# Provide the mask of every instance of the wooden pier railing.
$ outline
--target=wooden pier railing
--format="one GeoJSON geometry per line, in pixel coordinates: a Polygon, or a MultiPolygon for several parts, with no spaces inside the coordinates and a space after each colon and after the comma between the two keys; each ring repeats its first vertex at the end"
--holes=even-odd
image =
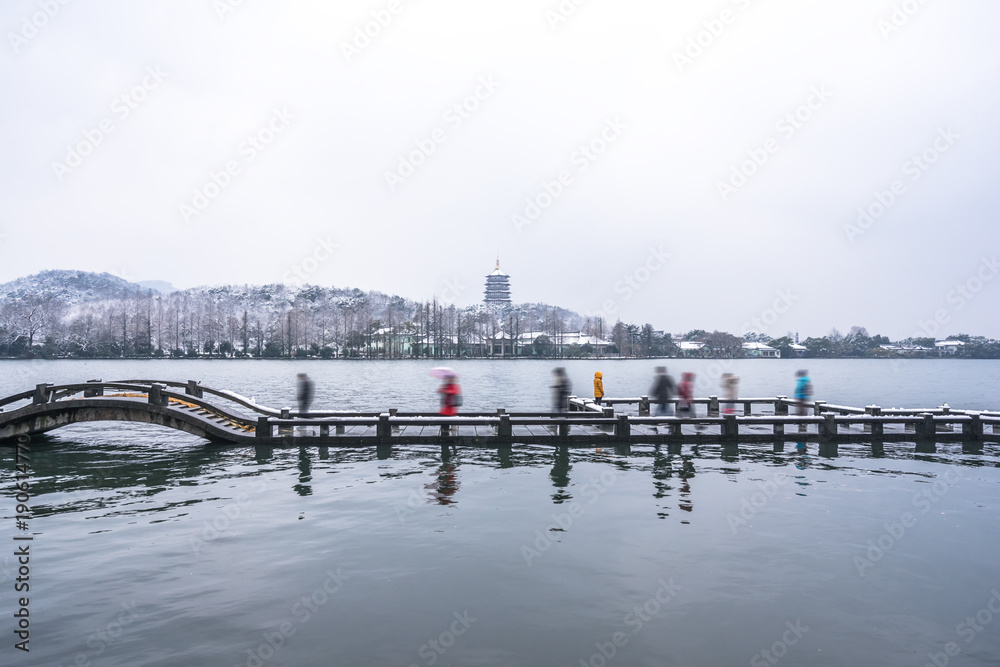
{"type": "Polygon", "coordinates": [[[570,397],[568,413],[512,412],[504,410],[468,412],[453,416],[391,410],[366,412],[322,411],[300,416],[290,409],[265,407],[235,393],[203,387],[197,382],[135,380],[118,382],[93,381],[64,385],[38,384],[34,389],[0,399],[0,441],[49,431],[74,422],[120,420],[146,422],[179,429],[222,443],[265,445],[310,445],[355,447],[421,444],[500,446],[519,444],[552,444],[562,446],[720,444],[725,447],[770,442],[779,452],[785,441],[820,443],[821,451],[836,453],[837,443],[865,443],[877,447],[886,442],[915,442],[918,451],[932,451],[938,442],[962,443],[964,451],[979,452],[985,444],[1000,443],[1000,412],[957,410],[946,405],[924,409],[882,408],[873,404],[862,408],[829,404],[822,401],[797,402],[784,396],[745,398],[729,401],[714,396],[694,399],[694,416],[651,416],[649,397],[607,398],[599,405],[589,398],[570,397]],[[636,413],[616,412],[615,406],[637,406],[636,413]],[[799,407],[812,414],[793,415],[799,407]]]}

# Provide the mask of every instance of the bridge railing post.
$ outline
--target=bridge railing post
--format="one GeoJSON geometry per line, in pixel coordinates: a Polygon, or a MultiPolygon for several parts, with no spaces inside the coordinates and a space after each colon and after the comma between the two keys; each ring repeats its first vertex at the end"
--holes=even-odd
{"type": "Polygon", "coordinates": [[[156,383],[151,384],[147,395],[149,404],[159,406],[163,406],[167,405],[168,397],[164,395],[164,386],[156,383]]]}
{"type": "Polygon", "coordinates": [[[104,395],[104,387],[100,383],[103,381],[99,380],[89,380],[87,384],[94,383],[95,385],[84,390],[84,398],[102,396],[104,395]]]}
{"type": "MultiPolygon", "coordinates": [[[[601,418],[612,419],[616,416],[615,415],[614,408],[610,406],[602,407],[601,414],[601,418]]],[[[614,425],[599,425],[599,430],[603,432],[610,432],[614,429],[614,425]]]]}
{"type": "Polygon", "coordinates": [[[775,408],[774,412],[776,416],[787,416],[789,413],[789,406],[787,402],[787,396],[780,395],[776,397],[775,408]]]}
{"type": "Polygon", "coordinates": [[[268,438],[272,437],[272,427],[269,421],[270,417],[265,416],[258,417],[255,433],[255,438],[268,438]]]}
{"type": "Polygon", "coordinates": [[[922,421],[916,424],[916,433],[918,437],[930,439],[934,438],[936,431],[933,416],[931,413],[924,413],[921,415],[922,421]]]}
{"type": "Polygon", "coordinates": [[[377,427],[376,428],[376,435],[377,443],[382,444],[388,444],[391,436],[391,431],[389,421],[390,415],[388,412],[379,414],[377,427]]]}
{"type": "Polygon", "coordinates": [[[198,382],[193,380],[188,380],[185,390],[185,394],[193,396],[197,398],[203,398],[203,391],[198,382]]]}
{"type": "MultiPolygon", "coordinates": [[[[872,416],[881,416],[881,407],[873,404],[865,407],[865,411],[867,415],[872,416]]],[[[864,426],[864,433],[873,433],[874,423],[866,423],[864,426]]]]}
{"type": "Polygon", "coordinates": [[[963,434],[968,436],[973,440],[980,440],[983,434],[983,425],[980,414],[976,413],[969,415],[970,418],[968,422],[963,422],[963,434]]]}
{"type": "Polygon", "coordinates": [[[735,414],[725,414],[722,429],[722,440],[730,442],[738,442],[739,428],[735,414]]]}
{"type": "Polygon", "coordinates": [[[709,401],[707,411],[707,417],[719,417],[719,400],[717,396],[709,396],[709,401]]]}
{"type": "Polygon", "coordinates": [[[498,437],[501,443],[506,445],[511,443],[512,439],[512,427],[510,419],[510,415],[503,413],[499,414],[498,437]]]}
{"type": "Polygon", "coordinates": [[[813,415],[818,416],[822,415],[825,408],[826,401],[816,400],[814,403],[813,415]]]}
{"type": "Polygon", "coordinates": [[[37,384],[35,390],[32,401],[36,405],[48,403],[52,394],[49,390],[50,384],[43,383],[41,384],[37,384]]]}
{"type": "Polygon", "coordinates": [[[871,423],[871,435],[876,436],[884,436],[884,423],[879,421],[871,423]]]}
{"type": "Polygon", "coordinates": [[[831,440],[835,438],[838,432],[838,427],[836,421],[836,415],[832,413],[827,413],[824,415],[824,420],[819,425],[819,434],[822,439],[831,440]]]}
{"type": "Polygon", "coordinates": [[[640,398],[638,406],[639,416],[650,416],[650,402],[648,396],[643,395],[640,398]]]}
{"type": "Polygon", "coordinates": [[[631,435],[631,428],[629,422],[629,417],[627,414],[617,415],[617,422],[615,425],[614,435],[617,441],[629,442],[631,435]]]}

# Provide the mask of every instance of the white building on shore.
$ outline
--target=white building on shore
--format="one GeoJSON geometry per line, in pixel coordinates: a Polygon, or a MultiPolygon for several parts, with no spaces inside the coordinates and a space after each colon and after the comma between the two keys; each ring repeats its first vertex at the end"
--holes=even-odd
{"type": "Polygon", "coordinates": [[[745,357],[750,358],[781,358],[781,352],[778,350],[763,343],[757,342],[744,342],[742,346],[745,357]]]}

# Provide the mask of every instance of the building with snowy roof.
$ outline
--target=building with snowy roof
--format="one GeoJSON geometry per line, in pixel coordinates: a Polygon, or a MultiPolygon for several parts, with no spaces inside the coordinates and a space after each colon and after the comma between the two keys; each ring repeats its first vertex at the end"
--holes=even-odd
{"type": "Polygon", "coordinates": [[[683,356],[701,356],[706,345],[704,342],[698,341],[682,341],[678,343],[678,348],[683,356]]]}
{"type": "Polygon", "coordinates": [[[781,358],[780,351],[763,343],[757,342],[743,342],[742,347],[746,358],[781,358]]]}
{"type": "Polygon", "coordinates": [[[960,349],[966,345],[963,341],[953,340],[935,341],[935,346],[940,356],[951,355],[957,354],[960,349]]]}

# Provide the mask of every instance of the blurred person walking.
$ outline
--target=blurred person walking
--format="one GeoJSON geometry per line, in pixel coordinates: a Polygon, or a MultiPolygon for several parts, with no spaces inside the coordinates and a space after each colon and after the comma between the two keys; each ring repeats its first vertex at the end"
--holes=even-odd
{"type": "MultiPolygon", "coordinates": [[[[445,367],[439,367],[431,370],[431,375],[441,380],[442,384],[437,391],[440,396],[440,402],[439,415],[444,416],[456,416],[463,401],[460,387],[457,381],[457,374],[453,369],[445,367]]],[[[450,427],[446,425],[441,427],[441,435],[448,435],[450,427]]]]}
{"type": "MultiPolygon", "coordinates": [[[[796,372],[796,384],[794,394],[796,409],[796,415],[804,417],[807,413],[807,403],[813,395],[813,387],[807,370],[803,369],[796,372]]],[[[806,424],[799,424],[799,432],[806,432],[806,424]]]]}
{"type": "Polygon", "coordinates": [[[297,373],[297,392],[298,414],[299,417],[307,418],[309,413],[309,409],[314,397],[314,383],[306,373],[297,373]]]}
{"type": "Polygon", "coordinates": [[[735,402],[738,396],[739,377],[731,373],[727,372],[722,374],[720,385],[723,391],[723,396],[726,402],[726,406],[723,410],[723,414],[735,414],[735,402]]]}
{"type": "Polygon", "coordinates": [[[437,392],[440,396],[440,405],[439,414],[443,416],[454,416],[458,414],[458,409],[462,404],[461,388],[457,381],[457,373],[450,369],[446,368],[434,369],[442,383],[437,392]]]}
{"type": "MultiPolygon", "coordinates": [[[[690,372],[684,372],[678,387],[678,416],[686,418],[691,418],[695,416],[693,406],[693,398],[695,374],[690,372]]],[[[695,426],[698,431],[702,430],[703,426],[699,424],[695,426]]]]}
{"type": "Polygon", "coordinates": [[[558,367],[553,370],[553,384],[551,387],[553,394],[553,412],[569,412],[569,398],[571,391],[571,387],[570,382],[563,367],[558,367]]]}
{"type": "Polygon", "coordinates": [[[676,392],[677,388],[675,383],[672,377],[668,375],[666,367],[660,366],[655,369],[654,383],[650,391],[653,401],[657,406],[654,416],[670,416],[673,412],[671,401],[672,395],[676,392]]]}

